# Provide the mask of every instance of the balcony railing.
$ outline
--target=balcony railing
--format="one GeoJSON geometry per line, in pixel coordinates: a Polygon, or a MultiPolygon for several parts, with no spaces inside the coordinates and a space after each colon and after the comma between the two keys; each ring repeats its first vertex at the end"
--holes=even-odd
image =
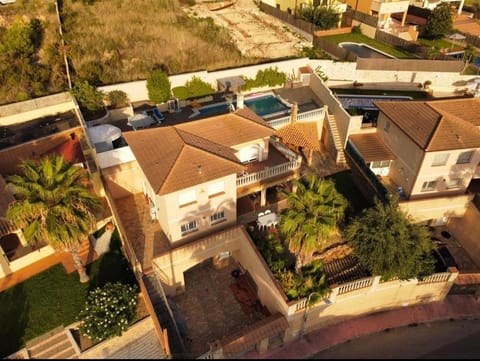
{"type": "Polygon", "coordinates": [[[241,176],[237,178],[237,187],[239,187],[255,183],[260,181],[266,179],[292,171],[298,169],[301,165],[301,158],[296,160],[287,162],[287,163],[280,164],[276,166],[270,167],[254,173],[241,176]]]}
{"type": "Polygon", "coordinates": [[[381,198],[385,201],[389,198],[389,194],[391,194],[387,188],[381,183],[377,177],[366,164],[362,157],[358,152],[350,141],[347,142],[346,150],[347,154],[349,154],[352,159],[358,166],[371,183],[375,190],[381,198]]]}
{"type": "MultiPolygon", "coordinates": [[[[297,116],[297,121],[311,121],[323,118],[325,113],[324,107],[320,109],[316,109],[300,113],[297,116]]],[[[275,129],[279,130],[278,129],[289,124],[291,120],[291,116],[284,117],[271,120],[267,120],[268,124],[275,129]]]]}

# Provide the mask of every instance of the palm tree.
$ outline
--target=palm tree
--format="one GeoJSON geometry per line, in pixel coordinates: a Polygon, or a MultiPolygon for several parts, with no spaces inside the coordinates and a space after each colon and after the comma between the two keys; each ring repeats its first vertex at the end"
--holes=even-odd
{"type": "Polygon", "coordinates": [[[96,222],[94,212],[100,205],[99,198],[88,189],[88,173],[83,169],[65,161],[62,156],[56,155],[45,157],[39,161],[29,160],[22,161],[20,167],[23,175],[13,175],[7,178],[8,187],[13,191],[17,199],[9,205],[6,218],[18,227],[22,229],[27,243],[32,244],[45,241],[53,248],[57,250],[65,250],[70,252],[82,283],[89,280],[78,252],[78,247],[85,238],[93,231],[96,222]]]}
{"type": "Polygon", "coordinates": [[[317,176],[312,174],[307,178],[303,178],[295,182],[298,187],[296,192],[284,192],[290,207],[283,212],[279,226],[280,232],[284,235],[287,241],[289,250],[296,255],[296,260],[295,269],[298,274],[306,262],[312,255],[314,251],[321,251],[330,245],[330,237],[336,232],[338,223],[343,220],[345,210],[347,206],[347,200],[336,190],[334,181],[330,179],[322,179],[317,176]]]}

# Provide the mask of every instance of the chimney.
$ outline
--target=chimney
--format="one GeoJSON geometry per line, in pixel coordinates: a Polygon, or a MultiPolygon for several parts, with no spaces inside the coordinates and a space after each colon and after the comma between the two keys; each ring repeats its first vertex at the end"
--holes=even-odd
{"type": "Polygon", "coordinates": [[[198,174],[201,175],[202,173],[202,167],[203,166],[199,165],[197,167],[198,174]]]}
{"type": "Polygon", "coordinates": [[[291,111],[291,117],[290,122],[291,124],[295,124],[297,120],[298,108],[298,103],[296,102],[294,102],[291,111]]]}

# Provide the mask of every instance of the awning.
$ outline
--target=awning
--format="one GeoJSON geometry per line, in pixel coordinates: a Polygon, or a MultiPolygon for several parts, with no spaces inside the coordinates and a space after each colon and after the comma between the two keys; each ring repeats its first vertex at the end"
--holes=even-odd
{"type": "Polygon", "coordinates": [[[238,86],[243,86],[245,83],[244,79],[243,79],[239,76],[230,76],[232,77],[220,78],[222,79],[217,79],[218,84],[221,89],[227,89],[238,86]]]}
{"type": "Polygon", "coordinates": [[[358,134],[350,135],[349,140],[355,147],[362,157],[366,163],[377,161],[393,160],[397,158],[396,157],[383,142],[380,138],[376,133],[368,133],[364,134],[358,134]]]}
{"type": "Polygon", "coordinates": [[[99,125],[87,128],[87,131],[91,141],[93,144],[107,142],[111,143],[115,140],[119,139],[121,137],[122,133],[121,129],[115,126],[107,124],[99,125]]]}

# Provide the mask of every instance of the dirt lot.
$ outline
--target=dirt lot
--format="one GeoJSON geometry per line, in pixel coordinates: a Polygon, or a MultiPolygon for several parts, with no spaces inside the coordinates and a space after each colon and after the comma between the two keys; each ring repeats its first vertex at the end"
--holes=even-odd
{"type": "Polygon", "coordinates": [[[197,4],[189,8],[188,12],[190,16],[203,17],[209,17],[213,18],[216,24],[224,26],[230,29],[232,37],[237,47],[244,56],[266,58],[278,58],[295,56],[303,45],[312,46],[303,36],[298,33],[293,32],[290,28],[277,19],[261,12],[255,4],[253,0],[237,0],[234,5],[221,10],[213,11],[208,9],[207,3],[198,1],[197,4]]]}

